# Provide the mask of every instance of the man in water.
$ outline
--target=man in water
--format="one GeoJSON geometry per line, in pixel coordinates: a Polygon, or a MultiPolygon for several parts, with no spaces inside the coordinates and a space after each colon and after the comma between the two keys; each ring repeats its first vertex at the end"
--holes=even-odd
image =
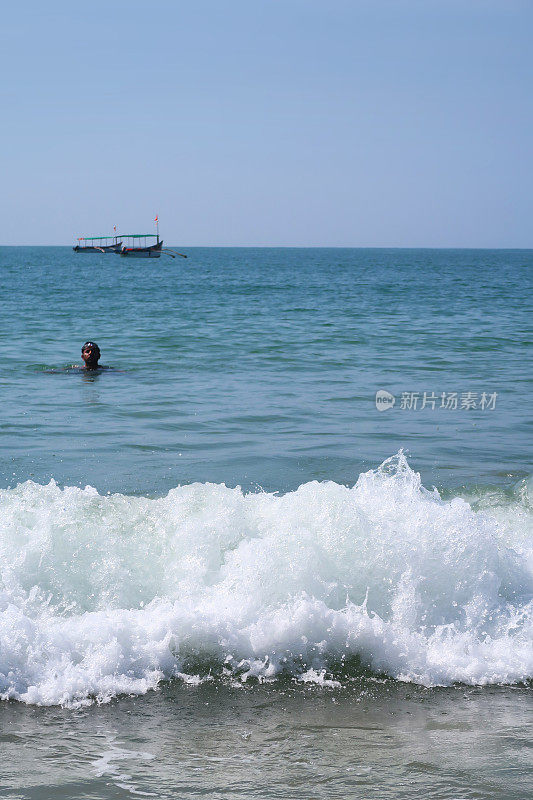
{"type": "Polygon", "coordinates": [[[96,343],[92,341],[86,341],[81,348],[81,354],[85,364],[85,369],[90,370],[95,370],[99,368],[100,349],[96,343]]]}

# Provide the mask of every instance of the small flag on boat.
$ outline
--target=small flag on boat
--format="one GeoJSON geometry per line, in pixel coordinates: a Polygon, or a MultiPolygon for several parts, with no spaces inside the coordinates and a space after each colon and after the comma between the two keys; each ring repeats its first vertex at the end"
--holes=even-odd
{"type": "Polygon", "coordinates": [[[157,214],[154,221],[157,223],[158,221],[158,216],[157,214]]]}
{"type": "Polygon", "coordinates": [[[114,232],[116,232],[116,225],[114,225],[114,232]]]}

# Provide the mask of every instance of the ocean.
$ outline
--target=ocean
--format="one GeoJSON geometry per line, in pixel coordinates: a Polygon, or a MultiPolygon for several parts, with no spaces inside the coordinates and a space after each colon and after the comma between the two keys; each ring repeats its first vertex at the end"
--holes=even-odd
{"type": "Polygon", "coordinates": [[[1,305],[0,538],[0,798],[186,798],[324,800],[328,798],[524,799],[533,789],[529,768],[533,673],[533,586],[531,428],[532,250],[180,248],[189,259],[130,260],[111,255],[79,255],[64,247],[0,247],[1,305]],[[88,339],[98,342],[106,371],[79,370],[81,345],[88,339]]]}

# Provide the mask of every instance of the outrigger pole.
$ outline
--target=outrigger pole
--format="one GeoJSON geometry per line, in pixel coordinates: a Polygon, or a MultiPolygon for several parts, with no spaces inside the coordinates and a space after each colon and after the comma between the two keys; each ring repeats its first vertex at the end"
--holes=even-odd
{"type": "Polygon", "coordinates": [[[171,249],[167,248],[165,248],[162,252],[169,255],[174,259],[176,254],[177,255],[184,258],[187,258],[187,255],[183,254],[171,249]],[[170,254],[174,253],[175,255],[170,254]]]}

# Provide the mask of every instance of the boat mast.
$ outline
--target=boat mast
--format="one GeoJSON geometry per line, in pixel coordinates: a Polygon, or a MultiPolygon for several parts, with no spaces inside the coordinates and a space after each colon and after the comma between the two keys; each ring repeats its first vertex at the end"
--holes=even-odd
{"type": "Polygon", "coordinates": [[[159,226],[158,215],[157,213],[154,221],[156,222],[157,236],[157,244],[159,244],[159,226]]]}

